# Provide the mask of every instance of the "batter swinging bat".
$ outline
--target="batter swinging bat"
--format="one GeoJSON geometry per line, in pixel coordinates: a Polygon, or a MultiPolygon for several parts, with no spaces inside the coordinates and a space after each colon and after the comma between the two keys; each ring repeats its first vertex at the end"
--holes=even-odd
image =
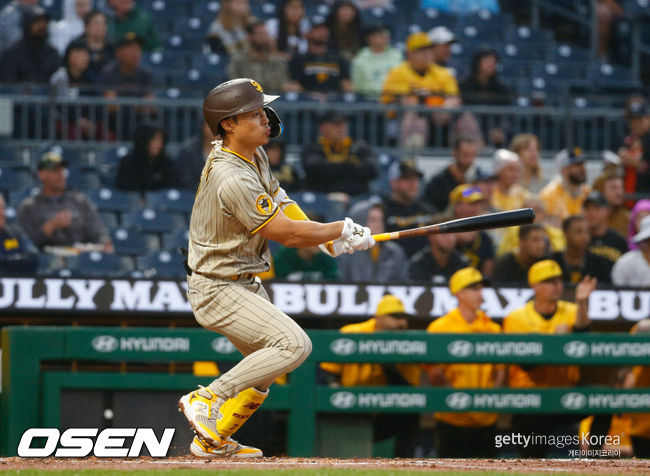
{"type": "Polygon", "coordinates": [[[523,225],[533,223],[535,216],[534,210],[530,208],[509,211],[492,213],[453,220],[432,225],[410,229],[372,235],[376,242],[406,238],[423,236],[431,234],[452,233],[473,231],[523,225]]]}

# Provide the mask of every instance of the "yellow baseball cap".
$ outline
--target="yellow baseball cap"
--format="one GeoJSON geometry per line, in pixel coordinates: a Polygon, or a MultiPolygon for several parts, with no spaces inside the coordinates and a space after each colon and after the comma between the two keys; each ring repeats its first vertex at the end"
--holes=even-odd
{"type": "Polygon", "coordinates": [[[529,286],[552,278],[561,277],[563,274],[561,267],[556,261],[548,259],[546,260],[540,261],[531,266],[528,272],[528,278],[529,286]]]}
{"type": "Polygon", "coordinates": [[[393,295],[385,295],[378,304],[375,315],[400,315],[406,317],[407,315],[403,304],[400,299],[393,295]]]}
{"type": "Polygon", "coordinates": [[[450,290],[453,295],[457,294],[461,290],[478,283],[485,283],[486,281],[480,272],[476,268],[470,267],[466,267],[455,272],[451,277],[449,281],[449,286],[450,290]]]}
{"type": "Polygon", "coordinates": [[[484,200],[484,197],[480,189],[474,185],[468,184],[463,184],[456,187],[450,192],[449,197],[450,202],[452,205],[459,202],[464,203],[473,203],[484,200]]]}
{"type": "Polygon", "coordinates": [[[433,45],[433,43],[429,37],[425,32],[416,32],[409,35],[406,42],[407,52],[410,52],[429,47],[433,45]]]}

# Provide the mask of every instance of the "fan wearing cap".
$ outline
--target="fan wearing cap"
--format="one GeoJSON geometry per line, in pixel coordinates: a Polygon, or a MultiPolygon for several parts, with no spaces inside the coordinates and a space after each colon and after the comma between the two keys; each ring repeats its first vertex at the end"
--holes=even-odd
{"type": "Polygon", "coordinates": [[[46,84],[60,65],[61,59],[56,49],[48,43],[48,25],[50,17],[46,10],[37,5],[23,12],[22,19],[23,35],[21,39],[7,48],[2,56],[0,63],[0,80],[7,82],[38,83],[46,84]]]}
{"type": "Polygon", "coordinates": [[[612,264],[618,260],[620,256],[628,251],[627,242],[624,237],[617,232],[608,227],[608,219],[610,208],[605,198],[598,192],[594,191],[589,194],[585,200],[583,207],[591,238],[588,251],[609,260],[612,264]]]}
{"type": "MultiPolygon", "coordinates": [[[[383,196],[383,201],[385,209],[385,223],[386,231],[389,232],[429,225],[436,222],[436,210],[429,204],[419,199],[423,173],[417,167],[415,161],[411,157],[400,161],[394,161],[390,166],[387,173],[391,190],[390,195],[383,196]]],[[[412,257],[416,252],[428,246],[427,237],[416,237],[406,240],[399,240],[395,242],[405,251],[408,257],[412,257]]]]}
{"type": "Polygon", "coordinates": [[[518,183],[521,179],[522,171],[522,166],[517,154],[506,149],[498,149],[493,156],[493,172],[497,179],[496,184],[492,196],[491,205],[498,211],[504,211],[522,208],[525,201],[531,194],[518,183]]]}
{"type": "Polygon", "coordinates": [[[581,149],[576,147],[572,149],[563,149],[554,157],[562,175],[544,187],[540,193],[540,198],[547,214],[555,216],[563,220],[571,215],[578,215],[581,211],[584,200],[592,189],[586,182],[585,158],[581,149]]]}
{"type": "Polygon", "coordinates": [[[51,150],[43,154],[38,164],[38,177],[42,185],[40,192],[36,195],[26,198],[19,206],[17,216],[18,223],[25,231],[34,244],[41,250],[46,246],[57,247],[71,247],[77,244],[92,244],[103,245],[103,251],[112,252],[113,247],[106,229],[95,206],[84,194],[66,190],[67,162],[57,150],[51,150]]]}
{"type": "MultiPolygon", "coordinates": [[[[345,387],[362,386],[418,386],[420,381],[420,369],[418,364],[340,363],[325,362],[320,364],[320,368],[325,372],[323,379],[345,387]]],[[[396,436],[394,456],[399,457],[413,457],[415,445],[414,438],[418,428],[419,420],[418,415],[380,413],[374,416],[374,440],[379,441],[396,436]]],[[[380,301],[372,318],[363,322],[346,325],[340,329],[340,333],[356,333],[397,332],[408,329],[408,315],[401,300],[393,295],[385,295],[380,301]]]]}
{"type": "MultiPolygon", "coordinates": [[[[480,270],[486,276],[491,277],[493,272],[495,253],[495,248],[494,243],[488,232],[484,230],[478,231],[470,231],[456,234],[457,238],[456,248],[469,260],[470,265],[480,270]]],[[[457,219],[470,217],[478,215],[484,212],[485,205],[485,200],[479,188],[468,184],[463,184],[453,189],[449,196],[451,209],[452,213],[449,219],[457,219]]]]}
{"type": "MultiPolygon", "coordinates": [[[[498,415],[494,413],[475,412],[461,413],[445,413],[439,412],[434,415],[436,420],[437,448],[437,456],[445,458],[478,457],[496,457],[494,442],[498,415]]],[[[466,267],[454,273],[449,280],[450,293],[456,297],[458,306],[445,315],[432,322],[427,328],[428,333],[500,333],[500,326],[489,318],[480,308],[483,301],[482,292],[485,281],[481,273],[473,267],[466,267]]],[[[506,375],[504,366],[491,364],[440,364],[424,366],[431,384],[462,388],[491,388],[503,386],[506,375]]]]}
{"type": "Polygon", "coordinates": [[[612,282],[610,277],[613,262],[589,251],[591,240],[588,222],[583,215],[572,215],[563,221],[562,228],[566,242],[566,249],[552,253],[550,257],[556,261],[562,269],[565,282],[575,285],[582,281],[585,276],[591,276],[597,278],[598,282],[606,284],[612,282]]]}
{"type": "MultiPolygon", "coordinates": [[[[587,332],[591,325],[588,313],[588,301],[590,295],[596,287],[597,282],[596,278],[586,277],[575,288],[575,300],[576,304],[561,300],[564,289],[562,277],[563,273],[559,264],[552,260],[545,260],[535,263],[528,271],[528,283],[534,291],[534,296],[526,305],[513,311],[505,317],[502,325],[504,333],[525,334],[529,333],[542,334],[563,334],[573,332],[587,332]]],[[[528,366],[510,365],[508,379],[510,388],[523,388],[553,387],[557,386],[572,387],[578,383],[580,376],[579,367],[563,365],[534,365],[528,366]]],[[[553,434],[553,427],[559,424],[565,424],[571,420],[568,415],[518,415],[513,416],[513,430],[526,434],[539,433],[541,428],[547,429],[546,434],[553,434]]],[[[548,447],[531,445],[527,448],[519,448],[522,455],[529,457],[544,457],[548,447]]]]}
{"type": "Polygon", "coordinates": [[[352,139],[349,134],[348,119],[345,115],[333,110],[325,112],[320,118],[319,135],[316,142],[309,145],[302,152],[302,162],[305,172],[305,188],[313,192],[329,193],[334,192],[345,194],[344,202],[352,196],[368,193],[370,183],[378,174],[378,170],[373,152],[365,142],[352,139]]]}
{"type": "Polygon", "coordinates": [[[312,19],[312,26],[307,35],[307,52],[303,54],[295,54],[289,62],[289,71],[292,82],[288,85],[288,90],[312,93],[318,98],[322,98],[322,94],[333,93],[348,93],[353,91],[352,84],[350,79],[349,62],[342,57],[337,51],[329,47],[330,37],[330,30],[322,17],[317,16],[312,19]]]}
{"type": "Polygon", "coordinates": [[[417,104],[424,104],[434,107],[456,107],[460,105],[459,93],[457,81],[447,68],[438,65],[433,62],[431,51],[433,43],[427,34],[422,31],[409,35],[406,42],[407,59],[389,71],[383,86],[382,102],[394,102],[397,98],[404,104],[410,105],[417,104]]]}
{"type": "Polygon", "coordinates": [[[148,52],[158,49],[162,46],[159,37],[156,27],[149,15],[145,11],[138,7],[135,0],[107,0],[110,6],[113,14],[108,18],[108,33],[109,37],[113,42],[117,42],[129,32],[134,32],[139,38],[143,39],[143,49],[148,52]]]}
{"type": "Polygon", "coordinates": [[[650,214],[641,220],[639,231],[632,237],[632,241],[638,246],[638,249],[630,251],[621,256],[614,265],[611,276],[614,285],[621,286],[650,287],[650,214]]]}
{"type": "Polygon", "coordinates": [[[188,299],[198,323],[209,330],[225,335],[244,356],[242,361],[206,386],[182,396],[178,405],[197,434],[189,450],[196,456],[260,457],[262,451],[235,443],[231,437],[264,401],[275,378],[297,368],[311,352],[311,341],[304,331],[288,316],[272,304],[257,274],[269,271],[271,259],[268,240],[274,240],[287,247],[313,247],[332,241],[331,246],[322,248],[332,256],[372,247],[374,242],[369,229],[356,224],[350,219],[328,223],[309,221],[304,213],[288,196],[273,176],[263,145],[282,134],[283,124],[269,104],[279,97],[266,95],[258,82],[248,78],[240,78],[217,85],[205,98],[203,108],[204,119],[217,139],[203,169],[190,219],[188,257],[186,264],[188,275],[188,299]]]}

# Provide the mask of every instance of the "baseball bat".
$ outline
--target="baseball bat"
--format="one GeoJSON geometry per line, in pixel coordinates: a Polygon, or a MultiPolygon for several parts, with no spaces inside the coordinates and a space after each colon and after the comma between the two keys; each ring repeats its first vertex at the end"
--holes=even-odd
{"type": "Polygon", "coordinates": [[[424,236],[432,234],[452,233],[473,231],[523,225],[533,223],[535,218],[534,210],[530,208],[526,208],[509,211],[492,213],[464,218],[449,221],[422,227],[372,235],[376,242],[406,238],[424,236]]]}

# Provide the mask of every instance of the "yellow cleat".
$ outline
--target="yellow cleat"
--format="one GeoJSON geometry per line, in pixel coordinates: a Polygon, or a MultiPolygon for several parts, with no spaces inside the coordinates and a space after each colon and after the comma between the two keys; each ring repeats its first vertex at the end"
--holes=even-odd
{"type": "Polygon", "coordinates": [[[194,456],[206,458],[224,457],[237,458],[258,458],[264,456],[260,449],[241,444],[229,438],[223,440],[221,444],[217,445],[211,445],[206,441],[195,435],[190,447],[190,451],[194,456]]]}
{"type": "Polygon", "coordinates": [[[225,401],[210,389],[206,387],[200,387],[199,389],[183,396],[178,402],[179,410],[185,415],[194,431],[208,443],[213,446],[217,446],[221,444],[223,439],[217,430],[217,416],[220,408],[225,401]]]}

